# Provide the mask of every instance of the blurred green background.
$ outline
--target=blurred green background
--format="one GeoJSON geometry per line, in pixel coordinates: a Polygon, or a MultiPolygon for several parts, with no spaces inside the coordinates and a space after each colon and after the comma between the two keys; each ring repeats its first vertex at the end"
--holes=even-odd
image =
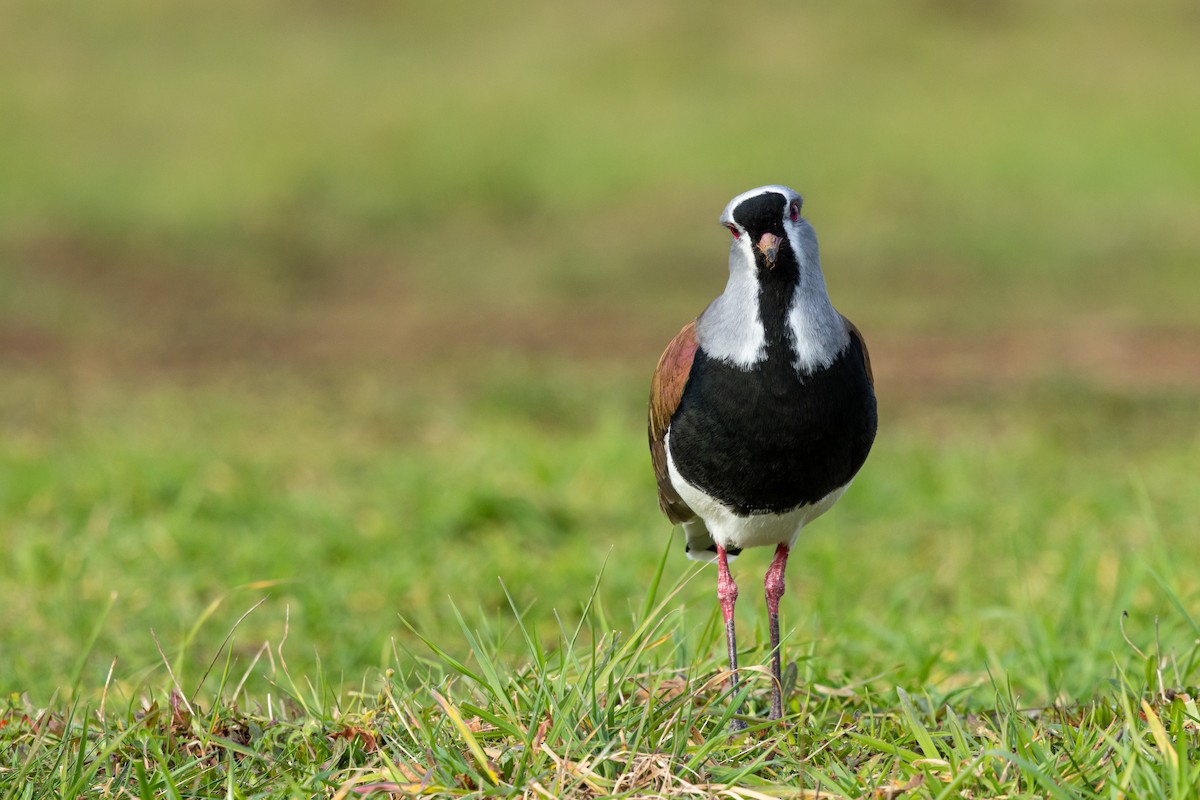
{"type": "MultiPolygon", "coordinates": [[[[836,679],[892,672],[889,681],[974,681],[994,667],[1036,697],[1092,691],[1109,671],[1122,607],[1144,623],[1198,598],[1195,470],[1200,434],[1200,12],[1195,2],[969,1],[719,4],[272,2],[11,2],[0,21],[0,689],[46,698],[76,678],[90,691],[112,671],[131,691],[162,667],[153,637],[193,682],[242,612],[267,595],[234,637],[239,665],[286,634],[289,663],[352,686],[411,638],[398,613],[452,648],[456,629],[447,596],[469,613],[508,614],[499,576],[545,631],[576,614],[606,561],[600,596],[613,608],[637,607],[670,531],[657,508],[642,432],[646,385],[662,346],[724,286],[727,243],[715,219],[730,196],[761,183],[789,183],[805,195],[833,301],[866,332],[876,366],[882,423],[876,451],[852,493],[805,538],[785,603],[788,623],[836,679]],[[1075,654],[1060,664],[1041,641],[1075,654]]],[[[687,613],[703,623],[716,605],[705,573],[685,591],[687,613]]],[[[764,565],[748,553],[738,575],[750,587],[764,565]]],[[[678,542],[667,574],[687,571],[678,542]]]]}

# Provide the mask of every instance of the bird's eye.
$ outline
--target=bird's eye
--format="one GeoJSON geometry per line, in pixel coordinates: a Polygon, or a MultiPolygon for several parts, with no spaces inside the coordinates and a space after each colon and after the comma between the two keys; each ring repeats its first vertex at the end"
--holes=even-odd
{"type": "Polygon", "coordinates": [[[798,201],[794,201],[790,204],[789,213],[790,219],[794,222],[798,221],[800,214],[800,205],[798,201]]]}
{"type": "Polygon", "coordinates": [[[726,226],[730,231],[735,239],[740,239],[740,231],[734,225],[730,224],[726,226]]]}

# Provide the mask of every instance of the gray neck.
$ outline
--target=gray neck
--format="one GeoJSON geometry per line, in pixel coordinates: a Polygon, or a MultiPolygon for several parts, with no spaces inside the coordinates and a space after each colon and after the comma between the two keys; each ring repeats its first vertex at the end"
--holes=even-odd
{"type": "MultiPolygon", "coordinates": [[[[696,328],[699,344],[709,356],[748,370],[767,357],[766,334],[761,315],[758,273],[748,235],[732,240],[729,261],[730,275],[725,290],[700,316],[696,328]]],[[[841,317],[831,304],[821,272],[815,232],[805,219],[793,223],[789,220],[784,226],[792,252],[796,255],[799,277],[787,310],[787,326],[797,370],[808,373],[829,366],[849,342],[849,335],[841,317]]]]}

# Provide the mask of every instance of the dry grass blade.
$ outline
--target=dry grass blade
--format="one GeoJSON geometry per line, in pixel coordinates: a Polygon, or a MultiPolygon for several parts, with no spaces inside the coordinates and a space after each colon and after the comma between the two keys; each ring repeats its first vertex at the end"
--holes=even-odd
{"type": "Polygon", "coordinates": [[[1156,745],[1166,763],[1173,769],[1178,768],[1178,754],[1159,716],[1154,709],[1145,699],[1141,703],[1142,710],[1156,745]]]}
{"type": "Polygon", "coordinates": [[[595,773],[589,765],[587,758],[577,762],[558,755],[544,742],[540,748],[557,766],[560,773],[583,783],[600,795],[608,795],[612,784],[595,773]]]}
{"type": "Polygon", "coordinates": [[[499,778],[487,756],[471,729],[457,709],[440,694],[434,691],[432,696],[445,713],[466,744],[483,776],[493,785],[499,785],[499,778]]]}

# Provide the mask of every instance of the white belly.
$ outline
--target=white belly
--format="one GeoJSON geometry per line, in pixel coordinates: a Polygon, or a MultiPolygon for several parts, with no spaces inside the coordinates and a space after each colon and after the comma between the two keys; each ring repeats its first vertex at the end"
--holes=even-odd
{"type": "Polygon", "coordinates": [[[744,516],[735,515],[726,505],[689,483],[680,476],[671,457],[668,436],[667,447],[667,466],[671,483],[684,501],[704,522],[714,542],[725,549],[773,546],[782,543],[791,548],[803,527],[830,509],[849,486],[849,482],[817,501],[783,513],[767,513],[744,516]]]}

